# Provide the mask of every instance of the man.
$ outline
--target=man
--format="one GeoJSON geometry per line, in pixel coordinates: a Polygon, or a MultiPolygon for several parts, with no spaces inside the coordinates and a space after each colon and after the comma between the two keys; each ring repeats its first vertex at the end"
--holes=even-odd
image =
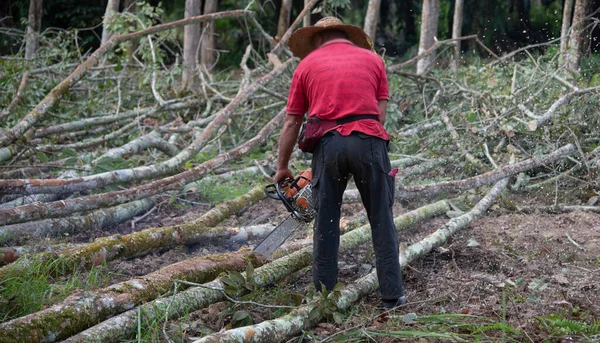
{"type": "Polygon", "coordinates": [[[327,125],[331,128],[319,139],[313,152],[312,169],[313,196],[317,213],[314,230],[313,279],[317,290],[321,290],[321,282],[329,291],[337,284],[340,209],[348,178],[351,173],[362,198],[371,225],[377,272],[382,300],[383,309],[387,310],[406,302],[399,263],[397,234],[393,221],[394,179],[387,152],[388,135],[383,126],[386,116],[386,107],[389,96],[385,68],[382,59],[372,51],[371,40],[361,28],[351,25],[345,25],[336,17],[325,17],[313,26],[299,29],[290,37],[288,45],[293,54],[302,59],[294,73],[287,103],[287,114],[279,143],[279,152],[275,182],[294,177],[287,165],[298,136],[304,114],[309,112],[309,119],[319,118],[317,125],[327,125]]]}

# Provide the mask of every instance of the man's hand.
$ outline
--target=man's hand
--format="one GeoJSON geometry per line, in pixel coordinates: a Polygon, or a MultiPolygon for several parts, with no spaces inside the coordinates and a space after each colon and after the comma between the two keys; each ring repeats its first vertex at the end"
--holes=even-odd
{"type": "Polygon", "coordinates": [[[281,168],[283,169],[278,169],[274,177],[274,182],[277,183],[286,179],[291,178],[292,178],[293,180],[294,176],[289,168],[281,168]]]}

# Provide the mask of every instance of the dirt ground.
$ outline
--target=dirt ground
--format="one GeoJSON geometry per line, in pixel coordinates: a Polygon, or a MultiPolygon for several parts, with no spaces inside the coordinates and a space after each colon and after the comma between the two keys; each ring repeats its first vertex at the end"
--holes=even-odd
{"type": "MultiPolygon", "coordinates": [[[[397,311],[395,316],[382,319],[377,308],[379,300],[376,294],[360,301],[353,309],[355,315],[349,316],[341,326],[324,322],[306,334],[322,339],[336,335],[351,327],[366,330],[390,331],[414,328],[414,322],[405,320],[407,313],[419,317],[443,314],[459,314],[485,317],[497,322],[504,321],[521,332],[515,335],[525,341],[540,342],[549,339],[547,332],[540,329],[543,316],[555,314],[568,319],[587,321],[600,318],[600,214],[579,211],[559,214],[536,212],[527,214],[508,210],[495,206],[488,214],[461,231],[441,248],[410,265],[404,272],[405,285],[410,303],[397,311]]],[[[154,253],[136,258],[111,262],[108,267],[112,273],[111,281],[116,282],[148,273],[165,266],[190,257],[239,249],[245,244],[224,245],[212,242],[154,253]]],[[[170,323],[174,331],[184,332],[185,342],[203,332],[220,330],[230,322],[226,304],[221,303],[193,313],[186,320],[170,323]]],[[[228,219],[222,225],[231,226],[279,223],[287,216],[285,209],[274,200],[266,199],[228,219]]],[[[371,271],[374,265],[373,251],[368,244],[340,256],[339,269],[340,282],[349,284],[371,271]]],[[[165,207],[136,223],[135,230],[160,225],[167,225],[193,220],[209,207],[196,206],[181,208],[165,207]]],[[[444,215],[399,233],[401,244],[412,244],[439,228],[449,219],[444,215]]],[[[310,288],[310,268],[291,276],[275,287],[293,293],[305,294],[310,288]]],[[[133,231],[129,222],[109,230],[73,237],[71,241],[87,241],[93,238],[118,233],[123,234],[133,231]]],[[[343,205],[343,219],[350,220],[364,214],[360,204],[343,205]]],[[[271,310],[256,308],[248,310],[255,322],[275,316],[271,310]]],[[[384,342],[404,341],[399,338],[383,337],[372,340],[384,342]]],[[[395,216],[407,211],[401,204],[395,204],[395,216]]],[[[531,199],[515,198],[510,200],[515,203],[530,203],[531,199]]],[[[491,331],[488,336],[495,340],[498,331],[491,331]]],[[[565,342],[576,342],[565,335],[565,342]]],[[[248,242],[252,247],[256,242],[248,242]]]]}

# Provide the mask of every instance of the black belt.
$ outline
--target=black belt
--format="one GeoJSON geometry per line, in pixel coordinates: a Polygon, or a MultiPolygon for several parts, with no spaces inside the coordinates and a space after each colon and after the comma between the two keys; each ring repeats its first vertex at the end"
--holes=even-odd
{"type": "Polygon", "coordinates": [[[353,115],[345,117],[336,120],[336,123],[339,125],[348,123],[360,120],[366,120],[370,119],[379,121],[379,119],[377,115],[353,115]]]}

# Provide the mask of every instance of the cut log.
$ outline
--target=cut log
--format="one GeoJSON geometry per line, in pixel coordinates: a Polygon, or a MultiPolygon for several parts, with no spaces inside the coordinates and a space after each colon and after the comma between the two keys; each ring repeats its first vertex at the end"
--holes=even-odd
{"type": "Polygon", "coordinates": [[[21,243],[30,236],[39,238],[50,237],[55,237],[67,234],[72,235],[82,232],[95,230],[118,224],[148,211],[154,206],[154,202],[149,199],[143,199],[109,208],[97,210],[87,215],[81,216],[74,216],[66,218],[52,219],[9,225],[0,227],[0,236],[6,242],[11,242],[15,240],[21,243]]]}
{"type": "Polygon", "coordinates": [[[189,18],[169,23],[154,26],[147,29],[128,34],[118,35],[114,35],[104,44],[95,51],[66,78],[50,91],[44,99],[24,118],[19,123],[9,130],[0,135],[0,147],[5,147],[22,137],[24,133],[30,129],[44,117],[49,110],[59,103],[61,97],[74,85],[92,69],[92,67],[98,64],[100,57],[122,42],[178,27],[191,24],[226,18],[230,18],[252,16],[254,12],[243,10],[235,10],[233,11],[223,12],[189,18]]]}
{"type": "MultiPolygon", "coordinates": [[[[69,250],[59,253],[46,253],[35,256],[37,260],[59,262],[51,264],[57,267],[57,270],[52,272],[63,274],[71,272],[80,266],[89,267],[119,258],[132,257],[157,249],[166,249],[180,245],[197,243],[205,239],[208,228],[213,227],[229,216],[254,203],[266,197],[262,185],[239,197],[227,202],[218,205],[193,222],[174,226],[152,228],[122,236],[113,236],[100,238],[82,248],[69,250]]],[[[0,281],[19,273],[31,263],[31,259],[27,258],[6,266],[0,269],[0,281]]]]}
{"type": "MultiPolygon", "coordinates": [[[[322,313],[313,318],[309,315],[317,303],[313,302],[299,308],[284,316],[273,320],[265,321],[256,325],[248,326],[225,331],[210,335],[193,342],[196,343],[257,342],[266,343],[271,342],[275,343],[284,340],[288,337],[296,335],[316,324],[322,319],[322,313]]],[[[408,247],[400,256],[401,267],[405,267],[419,257],[428,253],[438,246],[445,243],[448,238],[459,230],[464,228],[474,220],[482,216],[492,204],[497,196],[505,189],[508,183],[508,177],[498,182],[492,189],[471,211],[451,220],[445,225],[432,234],[420,241],[408,247]]],[[[337,305],[339,309],[345,309],[360,298],[374,292],[378,287],[377,272],[374,270],[341,292],[337,305]]]]}
{"type": "Polygon", "coordinates": [[[243,271],[249,262],[258,267],[260,263],[249,249],[245,248],[237,252],[203,256],[186,260],[166,267],[144,276],[126,281],[98,290],[75,293],[60,303],[38,312],[0,324],[0,332],[2,332],[2,342],[8,343],[27,342],[53,342],[64,339],[113,316],[131,309],[138,305],[156,298],[172,289],[173,280],[183,280],[198,283],[204,283],[215,279],[220,273],[230,270],[243,271]]]}
{"type": "MultiPolygon", "coordinates": [[[[216,280],[201,287],[194,287],[170,297],[154,301],[143,305],[138,309],[131,310],[108,320],[64,341],[64,343],[83,343],[116,342],[120,339],[131,336],[136,332],[139,312],[145,318],[153,318],[163,320],[167,318],[176,318],[218,301],[225,299],[221,291],[222,287],[220,281],[216,280]]],[[[312,260],[312,247],[307,247],[256,269],[254,273],[255,281],[258,287],[267,286],[290,274],[308,266],[312,260]]],[[[450,207],[448,201],[440,201],[420,208],[395,218],[396,229],[401,230],[417,223],[446,212],[450,207]]],[[[366,225],[341,236],[340,250],[346,251],[366,242],[370,239],[370,226],[366,225]]]]}
{"type": "Polygon", "coordinates": [[[0,225],[4,225],[23,222],[45,218],[53,218],[71,215],[75,212],[93,210],[99,208],[112,206],[149,197],[172,190],[180,189],[189,183],[200,179],[206,175],[215,168],[227,162],[245,155],[267,140],[268,136],[283,119],[286,111],[282,110],[253,138],[245,143],[198,166],[176,175],[124,190],[70,199],[44,204],[33,204],[7,210],[0,210],[0,225]]]}

